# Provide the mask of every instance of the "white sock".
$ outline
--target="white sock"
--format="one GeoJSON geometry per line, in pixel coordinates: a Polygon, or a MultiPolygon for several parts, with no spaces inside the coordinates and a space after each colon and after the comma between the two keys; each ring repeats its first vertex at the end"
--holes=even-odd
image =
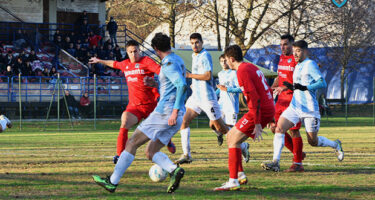
{"type": "Polygon", "coordinates": [[[184,156],[185,155],[191,156],[190,149],[190,127],[186,128],[180,131],[181,137],[181,143],[184,156]]]}
{"type": "Polygon", "coordinates": [[[162,168],[170,173],[176,169],[177,167],[177,165],[176,165],[171,161],[167,155],[161,152],[156,152],[152,158],[152,162],[156,163],[158,165],[162,168]]]}
{"type": "Polygon", "coordinates": [[[229,182],[235,183],[235,184],[239,185],[239,183],[238,179],[235,179],[231,178],[230,177],[229,182]]]}
{"type": "Polygon", "coordinates": [[[7,121],[5,120],[0,120],[0,126],[2,127],[2,131],[5,131],[7,127],[6,124],[7,126],[7,121]]]}
{"type": "Polygon", "coordinates": [[[135,156],[128,152],[124,150],[121,154],[116,165],[113,173],[110,178],[111,183],[116,185],[117,184],[118,184],[121,178],[127,169],[131,164],[133,161],[135,157],[135,156]]]}
{"type": "Polygon", "coordinates": [[[273,161],[275,161],[279,162],[280,160],[282,150],[284,146],[285,140],[284,142],[285,134],[279,133],[275,133],[273,142],[274,152],[273,157],[273,161]]]}
{"type": "Polygon", "coordinates": [[[337,143],[334,141],[330,140],[323,136],[318,136],[318,146],[323,147],[327,147],[327,146],[331,147],[335,149],[337,148],[337,143]]]}

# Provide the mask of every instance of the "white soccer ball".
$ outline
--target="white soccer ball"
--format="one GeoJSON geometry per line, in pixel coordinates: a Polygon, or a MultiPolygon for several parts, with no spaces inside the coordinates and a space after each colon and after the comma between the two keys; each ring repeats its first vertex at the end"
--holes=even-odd
{"type": "Polygon", "coordinates": [[[154,182],[160,182],[164,181],[167,177],[168,176],[168,172],[160,167],[159,165],[155,164],[150,168],[149,173],[149,175],[150,179],[154,182]]]}

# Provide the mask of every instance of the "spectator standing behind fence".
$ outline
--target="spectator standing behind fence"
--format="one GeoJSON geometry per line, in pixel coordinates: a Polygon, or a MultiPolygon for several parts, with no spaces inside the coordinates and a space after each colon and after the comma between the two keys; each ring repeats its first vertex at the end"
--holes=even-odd
{"type": "Polygon", "coordinates": [[[80,106],[83,116],[84,114],[87,118],[90,112],[90,105],[91,103],[89,97],[88,92],[85,92],[83,96],[81,97],[80,102],[80,106]]]}
{"type": "MultiPolygon", "coordinates": [[[[77,118],[81,119],[80,118],[77,105],[78,105],[77,101],[75,100],[74,96],[72,96],[68,90],[65,90],[65,97],[67,105],[69,112],[73,119],[77,118]]],[[[65,102],[64,97],[60,99],[60,102],[65,102]]]]}
{"type": "Polygon", "coordinates": [[[26,42],[26,38],[22,32],[21,28],[20,30],[19,28],[18,30],[15,34],[14,38],[14,42],[13,43],[16,49],[21,49],[25,47],[27,43],[26,42]]]}
{"type": "Polygon", "coordinates": [[[118,27],[116,22],[113,17],[110,17],[110,20],[108,24],[107,25],[107,29],[110,36],[110,37],[112,44],[116,44],[117,46],[117,40],[116,35],[118,27]]]}

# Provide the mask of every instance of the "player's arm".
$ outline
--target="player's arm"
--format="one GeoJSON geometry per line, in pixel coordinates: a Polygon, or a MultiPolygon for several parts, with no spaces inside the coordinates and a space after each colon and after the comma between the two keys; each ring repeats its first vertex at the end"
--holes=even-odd
{"type": "Polygon", "coordinates": [[[271,89],[274,90],[279,86],[279,81],[277,76],[274,80],[273,84],[271,85],[271,89]]]}
{"type": "Polygon", "coordinates": [[[259,125],[261,117],[260,104],[260,95],[259,95],[253,82],[253,78],[246,73],[239,73],[240,75],[238,80],[240,85],[242,85],[243,89],[243,93],[246,99],[249,110],[249,113],[251,113],[255,120],[255,123],[259,125]]]}
{"type": "Polygon", "coordinates": [[[212,74],[211,71],[207,71],[203,74],[193,74],[189,72],[186,72],[186,78],[190,78],[199,80],[208,81],[206,80],[211,80],[211,79],[212,74]]]}
{"type": "Polygon", "coordinates": [[[89,64],[94,64],[99,63],[105,65],[109,67],[114,68],[114,62],[116,61],[110,60],[102,60],[96,57],[93,57],[89,59],[89,64]]]}

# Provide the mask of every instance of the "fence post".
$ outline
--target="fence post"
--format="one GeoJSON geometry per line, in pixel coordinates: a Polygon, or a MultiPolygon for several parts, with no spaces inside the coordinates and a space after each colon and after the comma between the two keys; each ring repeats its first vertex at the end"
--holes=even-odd
{"type": "Polygon", "coordinates": [[[21,75],[20,72],[18,76],[19,80],[19,96],[18,94],[19,100],[19,110],[20,120],[19,129],[22,130],[22,101],[21,86],[21,75]]]}
{"type": "Polygon", "coordinates": [[[96,91],[97,93],[96,88],[96,74],[94,74],[94,130],[96,130],[96,91]]]}
{"type": "Polygon", "coordinates": [[[375,125],[375,76],[373,79],[373,125],[375,125]]]}
{"type": "Polygon", "coordinates": [[[60,131],[60,73],[58,73],[57,85],[58,89],[58,93],[57,98],[58,96],[57,101],[57,110],[58,126],[58,131],[60,131]]]}
{"type": "Polygon", "coordinates": [[[347,127],[348,123],[348,80],[349,76],[347,76],[345,86],[346,84],[345,88],[346,92],[345,98],[346,96],[345,101],[345,112],[346,124],[347,127]]]}

